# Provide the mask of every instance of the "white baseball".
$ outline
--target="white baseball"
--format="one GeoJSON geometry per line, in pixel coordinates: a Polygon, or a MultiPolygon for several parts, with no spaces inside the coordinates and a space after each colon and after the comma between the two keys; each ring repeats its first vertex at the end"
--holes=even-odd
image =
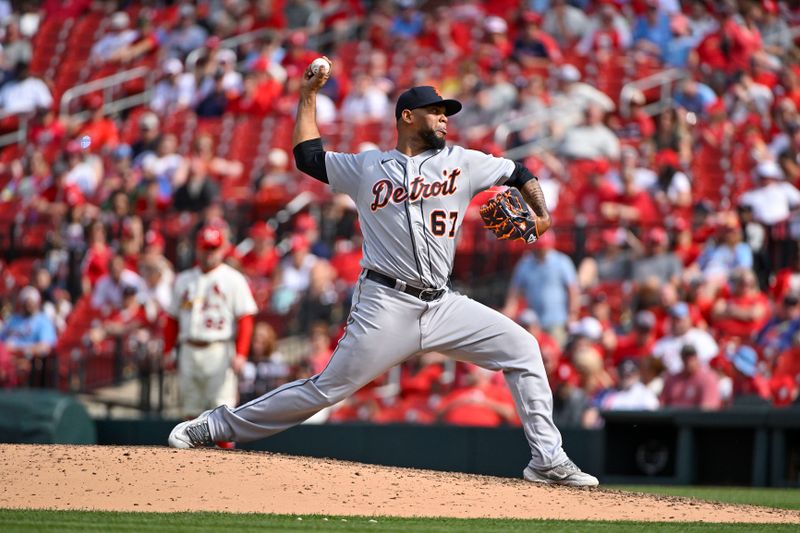
{"type": "Polygon", "coordinates": [[[314,59],[310,66],[312,73],[316,76],[321,66],[326,66],[328,70],[328,73],[330,73],[331,63],[325,59],[321,57],[314,59]]]}

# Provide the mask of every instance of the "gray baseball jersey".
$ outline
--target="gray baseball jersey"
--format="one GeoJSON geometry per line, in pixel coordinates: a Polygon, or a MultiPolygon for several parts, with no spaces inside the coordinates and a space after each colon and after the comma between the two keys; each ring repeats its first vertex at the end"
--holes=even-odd
{"type": "Polygon", "coordinates": [[[566,462],[560,435],[552,420],[552,396],[536,339],[508,317],[446,287],[452,266],[457,234],[468,205],[475,194],[495,184],[503,183],[514,170],[514,162],[458,147],[449,147],[409,157],[398,151],[370,151],[358,154],[326,153],[326,170],[331,187],[352,197],[356,203],[364,236],[362,273],[356,289],[346,329],[326,368],[318,375],[287,384],[235,409],[220,406],[209,415],[209,429],[214,440],[253,441],[279,432],[300,423],[323,408],[336,404],[393,366],[418,353],[435,351],[494,370],[503,370],[532,452],[531,466],[540,470],[566,462]],[[439,297],[430,302],[367,277],[370,269],[414,288],[444,289],[439,297]]]}

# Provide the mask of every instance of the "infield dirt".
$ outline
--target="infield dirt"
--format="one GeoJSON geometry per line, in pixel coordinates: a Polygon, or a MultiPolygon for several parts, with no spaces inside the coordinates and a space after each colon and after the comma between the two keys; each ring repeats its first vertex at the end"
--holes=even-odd
{"type": "Polygon", "coordinates": [[[705,502],[682,498],[626,493],[602,489],[576,489],[535,485],[521,480],[387,467],[265,453],[203,449],[179,451],[160,447],[67,446],[63,445],[0,445],[0,508],[75,509],[158,512],[211,511],[242,513],[264,513],[417,517],[491,518],[784,523],[800,523],[800,512],[705,502]]]}

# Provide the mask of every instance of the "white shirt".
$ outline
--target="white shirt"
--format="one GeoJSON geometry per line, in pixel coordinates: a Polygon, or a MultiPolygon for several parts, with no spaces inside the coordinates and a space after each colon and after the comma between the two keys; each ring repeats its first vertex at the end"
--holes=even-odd
{"type": "Polygon", "coordinates": [[[740,199],[740,203],[748,205],[752,207],[754,220],[769,226],[789,219],[791,209],[800,206],[800,191],[793,185],[784,181],[770,183],[765,186],[743,193],[740,199]]]}
{"type": "Polygon", "coordinates": [[[659,401],[654,392],[642,383],[638,381],[626,390],[621,390],[610,393],[604,401],[602,407],[607,410],[656,410],[659,406],[659,401]]]}
{"type": "Polygon", "coordinates": [[[342,116],[351,121],[359,121],[382,120],[387,116],[390,108],[389,101],[387,95],[380,90],[372,88],[367,90],[364,94],[358,95],[352,93],[346,97],[342,105],[342,116]]]}
{"type": "Polygon", "coordinates": [[[653,348],[653,355],[661,359],[670,374],[677,374],[683,370],[683,363],[680,353],[683,346],[690,344],[696,348],[700,361],[705,365],[718,354],[719,348],[715,340],[710,334],[703,330],[695,328],[691,328],[687,332],[680,336],[667,336],[660,339],[656,342],[653,348]]]}
{"type": "Polygon", "coordinates": [[[12,114],[27,113],[35,111],[36,108],[50,108],[53,103],[53,98],[48,87],[41,79],[33,77],[29,77],[20,82],[8,82],[0,91],[0,111],[6,112],[12,114]]]}
{"type": "Polygon", "coordinates": [[[568,130],[562,142],[561,151],[564,156],[575,159],[601,159],[618,160],[620,152],[620,143],[618,138],[606,125],[598,124],[593,126],[587,125],[578,126],[568,130]]]}
{"type": "Polygon", "coordinates": [[[240,317],[256,314],[258,310],[250,288],[244,276],[238,271],[226,264],[222,264],[209,272],[203,272],[198,266],[182,272],[176,277],[172,301],[166,312],[179,322],[179,342],[190,340],[201,342],[209,342],[233,340],[235,333],[235,323],[240,317]]]}
{"type": "Polygon", "coordinates": [[[138,31],[129,29],[119,32],[115,32],[107,34],[100,39],[91,49],[91,57],[96,59],[107,60],[118,51],[136,41],[138,37],[138,31]]]}
{"type": "Polygon", "coordinates": [[[126,269],[121,272],[120,283],[115,283],[109,274],[102,276],[98,281],[93,291],[91,301],[92,307],[99,309],[104,308],[121,308],[123,297],[122,292],[124,287],[131,286],[137,288],[137,294],[145,289],[145,284],[143,279],[136,273],[130,270],[126,269]]]}
{"type": "Polygon", "coordinates": [[[196,90],[196,85],[194,75],[190,73],[180,74],[175,83],[168,79],[161,80],[155,87],[151,101],[150,107],[159,114],[171,112],[181,107],[185,108],[190,106],[193,102],[196,90]]]}

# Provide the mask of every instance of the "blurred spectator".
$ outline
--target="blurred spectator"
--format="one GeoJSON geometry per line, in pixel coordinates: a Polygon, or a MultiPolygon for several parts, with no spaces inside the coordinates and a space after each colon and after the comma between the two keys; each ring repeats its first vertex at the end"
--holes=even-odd
{"type": "Polygon", "coordinates": [[[522,14],[522,31],[514,42],[513,55],[519,61],[523,68],[532,68],[548,66],[549,62],[560,63],[562,59],[561,52],[556,41],[542,29],[542,16],[538,13],[531,11],[527,11],[522,14]]]}
{"type": "Polygon", "coordinates": [[[754,335],[754,342],[763,354],[766,360],[774,363],[776,357],[783,352],[791,347],[795,336],[800,332],[800,298],[795,294],[789,293],[777,302],[771,317],[754,335]]]}
{"type": "Polygon", "coordinates": [[[188,178],[183,184],[174,191],[172,203],[174,208],[178,211],[186,211],[196,213],[203,211],[215,201],[219,196],[217,187],[207,174],[202,170],[202,165],[192,165],[188,178]]]}
{"type": "Polygon", "coordinates": [[[178,21],[174,28],[166,35],[165,46],[168,56],[182,58],[193,50],[201,47],[206,41],[208,35],[207,30],[198,24],[196,20],[196,8],[190,4],[182,4],[179,8],[179,16],[178,21]]]}
{"type": "Polygon", "coordinates": [[[586,121],[589,107],[594,106],[593,114],[600,116],[601,122],[603,114],[612,112],[615,108],[614,101],[607,95],[592,85],[581,81],[581,72],[574,65],[566,63],[560,66],[556,73],[557,88],[554,92],[553,103],[554,114],[557,125],[556,136],[562,136],[564,131],[579,125],[586,121]]]}
{"type": "Polygon", "coordinates": [[[310,271],[308,288],[303,293],[298,303],[297,316],[297,328],[299,332],[305,332],[314,324],[318,323],[329,324],[338,322],[341,312],[341,302],[334,282],[336,272],[327,261],[317,261],[310,271]]]}
{"type": "Polygon", "coordinates": [[[229,104],[228,94],[224,85],[224,73],[220,70],[216,70],[213,74],[213,83],[210,89],[202,96],[194,107],[197,116],[201,118],[217,118],[223,115],[229,104]]]}
{"type": "Polygon", "coordinates": [[[636,313],[633,320],[633,330],[629,333],[618,337],[612,360],[614,366],[618,366],[626,360],[633,360],[637,361],[652,355],[656,340],[656,317],[653,312],[647,310],[643,310],[636,313]]]}
{"type": "Polygon", "coordinates": [[[703,36],[693,33],[691,20],[682,13],[676,13],[671,15],[669,24],[670,34],[670,38],[663,50],[663,61],[666,66],[677,68],[685,68],[692,66],[696,63],[696,55],[694,51],[703,36]]]}
{"type": "Polygon", "coordinates": [[[390,112],[390,104],[387,95],[374,85],[372,80],[367,74],[362,74],[355,78],[352,90],[343,101],[341,112],[343,119],[354,122],[365,122],[382,120],[387,117],[390,112]]]}
{"type": "Polygon", "coordinates": [[[85,148],[94,153],[108,153],[116,147],[120,141],[119,131],[115,121],[105,115],[103,97],[99,94],[95,93],[88,96],[86,100],[86,107],[90,114],[88,121],[81,125],[78,134],[82,139],[87,138],[90,144],[85,148]]]}
{"type": "Polygon", "coordinates": [[[139,130],[139,134],[131,146],[132,152],[132,158],[135,160],[144,153],[149,152],[155,152],[161,141],[160,121],[157,115],[151,112],[146,112],[141,115],[138,121],[139,130]]]}
{"type": "Polygon", "coordinates": [[[674,96],[675,105],[685,111],[693,113],[698,116],[705,116],[707,109],[717,101],[717,96],[710,87],[691,78],[687,78],[681,82],[674,96]]]}
{"type": "Polygon", "coordinates": [[[571,159],[606,159],[616,161],[620,154],[620,143],[616,135],[603,123],[604,117],[604,110],[599,106],[592,103],[586,107],[584,123],[567,130],[560,144],[560,154],[571,159]]]}
{"type": "Polygon", "coordinates": [[[134,39],[128,44],[120,47],[108,58],[111,61],[116,61],[122,64],[126,64],[155,52],[161,45],[166,37],[166,33],[163,28],[155,26],[154,22],[155,14],[152,9],[148,7],[144,7],[137,15],[135,35],[134,39]]]}
{"type": "Polygon", "coordinates": [[[554,421],[558,427],[584,427],[591,404],[584,391],[580,386],[580,377],[570,363],[563,361],[556,368],[551,378],[553,391],[553,413],[554,421]]]}
{"type": "Polygon", "coordinates": [[[291,375],[291,368],[284,360],[283,355],[278,351],[276,331],[267,323],[259,321],[255,323],[248,361],[244,365],[240,374],[239,381],[240,402],[244,403],[260,396],[284,383],[290,381],[291,375]]]}
{"type": "Polygon", "coordinates": [[[291,246],[289,255],[282,260],[275,276],[275,283],[276,289],[273,295],[272,305],[277,313],[286,314],[299,299],[304,291],[308,289],[311,279],[311,272],[319,259],[310,252],[310,243],[304,236],[296,235],[291,238],[291,246]]]}
{"type": "Polygon", "coordinates": [[[90,60],[96,63],[103,63],[114,59],[118,52],[130,45],[137,39],[138,35],[136,30],[130,28],[130,19],[128,14],[123,11],[118,11],[111,16],[110,27],[109,32],[99,39],[92,47],[90,54],[90,60]]]}
{"type": "Polygon", "coordinates": [[[181,111],[187,109],[193,101],[195,93],[195,82],[193,74],[183,72],[183,64],[178,58],[168,58],[162,66],[163,77],[155,86],[150,104],[150,108],[157,113],[163,115],[181,111]]]}
{"type": "Polygon", "coordinates": [[[641,381],[638,361],[630,359],[624,359],[617,367],[619,379],[617,388],[603,396],[601,406],[605,410],[632,410],[637,411],[658,409],[659,403],[657,396],[641,381]]]}
{"type": "Polygon", "coordinates": [[[687,209],[691,207],[692,199],[692,192],[691,183],[687,175],[681,171],[680,155],[669,148],[658,152],[655,157],[655,166],[657,173],[657,180],[648,187],[662,215],[676,214],[686,216],[687,209]]]}
{"type": "Polygon", "coordinates": [[[661,359],[652,356],[648,356],[639,360],[639,365],[641,381],[658,397],[660,397],[664,384],[665,368],[661,359]]]}
{"type": "Polygon", "coordinates": [[[602,218],[611,223],[646,227],[658,223],[660,217],[656,206],[648,192],[640,187],[636,181],[636,175],[630,168],[624,169],[620,177],[622,188],[611,200],[603,202],[600,206],[600,211],[602,218]]]}
{"type": "Polygon", "coordinates": [[[587,289],[599,284],[611,283],[620,283],[630,279],[632,267],[632,253],[625,247],[630,237],[628,230],[621,228],[603,230],[599,237],[599,249],[591,254],[584,257],[579,266],[577,274],[580,287],[587,289]]]}
{"type": "Polygon", "coordinates": [[[549,375],[560,362],[562,354],[561,348],[554,338],[542,329],[538,316],[533,309],[528,308],[522,311],[519,315],[518,322],[537,340],[544,364],[549,375]]]}
{"type": "Polygon", "coordinates": [[[16,357],[24,371],[30,370],[33,358],[46,358],[50,353],[57,340],[57,334],[53,322],[41,309],[41,296],[36,288],[32,286],[26,286],[20,292],[17,298],[17,311],[11,314],[0,330],[0,341],[12,356],[16,357]]]}
{"type": "Polygon", "coordinates": [[[670,25],[670,16],[666,11],[661,9],[659,0],[645,0],[645,12],[636,17],[632,31],[632,41],[637,44],[646,49],[652,48],[658,56],[663,57],[669,42],[672,36],[670,25]]]}
{"type": "Polygon", "coordinates": [[[554,38],[562,49],[571,49],[580,38],[588,32],[589,20],[585,14],[579,8],[572,5],[566,0],[551,0],[549,9],[545,10],[542,25],[543,30],[554,38]]]}
{"type": "Polygon", "coordinates": [[[91,303],[94,308],[102,311],[108,313],[116,309],[120,309],[123,301],[123,289],[126,287],[132,287],[139,291],[144,290],[145,286],[144,282],[139,275],[125,267],[125,258],[120,254],[115,254],[109,261],[108,273],[99,278],[93,290],[91,298],[91,303]]]}
{"type": "Polygon", "coordinates": [[[279,262],[279,255],[274,246],[275,242],[275,232],[268,224],[262,221],[258,221],[251,225],[249,232],[249,236],[252,242],[252,248],[242,257],[241,264],[244,273],[252,277],[271,277],[273,274],[279,262]]]}
{"type": "Polygon", "coordinates": [[[171,304],[172,296],[172,288],[174,281],[175,274],[164,261],[160,261],[158,256],[151,254],[143,257],[140,261],[138,270],[144,282],[137,296],[138,300],[147,308],[152,308],[160,311],[168,309],[171,304]]]}
{"type": "Polygon", "coordinates": [[[524,298],[528,306],[537,313],[543,330],[554,337],[562,346],[566,339],[566,326],[569,320],[577,316],[579,293],[575,268],[570,258],[555,248],[555,239],[552,232],[546,232],[540,239],[532,251],[524,255],[515,267],[508,290],[503,312],[508,316],[514,316],[520,297],[524,298]]]}
{"type": "Polygon", "coordinates": [[[744,268],[739,268],[732,272],[730,278],[730,291],[717,299],[713,306],[711,315],[712,325],[722,337],[737,337],[748,340],[752,334],[760,329],[767,320],[769,309],[769,299],[758,288],[756,278],[752,271],[744,268]]]}
{"type": "Polygon", "coordinates": [[[6,83],[0,89],[0,109],[9,114],[33,113],[40,108],[50,108],[54,103],[50,90],[44,81],[30,73],[28,63],[20,62],[16,67],[13,80],[6,83]]]}
{"type": "Polygon", "coordinates": [[[40,107],[35,110],[35,114],[30,123],[30,127],[28,137],[28,141],[40,148],[51,153],[50,151],[61,147],[66,134],[66,127],[57,116],[55,108],[51,107],[40,107]]]}
{"type": "Polygon", "coordinates": [[[59,224],[69,210],[77,211],[79,206],[86,204],[86,199],[78,186],[73,183],[68,183],[66,179],[69,168],[63,161],[58,160],[51,166],[50,180],[38,195],[35,201],[35,209],[42,213],[46,213],[53,217],[55,223],[59,224]]]}
{"type": "Polygon", "coordinates": [[[716,284],[723,283],[733,271],[738,268],[751,269],[753,265],[753,256],[752,251],[748,245],[742,241],[741,228],[738,219],[732,213],[724,213],[721,218],[717,231],[719,236],[718,240],[709,240],[697,261],[697,263],[706,279],[716,284]]]}
{"type": "Polygon", "coordinates": [[[662,283],[670,283],[677,284],[683,272],[683,265],[677,256],[669,250],[669,239],[665,230],[659,227],[653,227],[647,231],[644,241],[644,247],[640,254],[633,259],[633,274],[632,279],[636,282],[641,282],[648,278],[656,278],[662,283]]]}
{"type": "Polygon", "coordinates": [[[683,361],[681,354],[684,347],[688,345],[692,347],[693,355],[699,365],[706,366],[718,354],[719,350],[718,344],[708,332],[693,326],[689,306],[684,302],[680,302],[669,308],[670,324],[669,333],[657,341],[653,348],[653,355],[662,360],[670,374],[679,374],[683,369],[683,361]]]}
{"type": "Polygon", "coordinates": [[[663,406],[677,408],[697,408],[705,410],[718,410],[721,406],[718,384],[718,379],[712,370],[700,362],[696,348],[690,344],[686,344],[680,351],[680,357],[682,361],[682,370],[667,377],[661,394],[660,401],[663,406]]]}
{"type": "Polygon", "coordinates": [[[159,197],[165,199],[170,198],[175,188],[183,184],[177,179],[184,179],[183,175],[178,172],[184,164],[184,157],[178,153],[178,140],[173,134],[167,134],[162,136],[155,152],[149,152],[143,155],[140,162],[143,173],[143,179],[155,179],[159,186],[159,197]]]}
{"type": "Polygon", "coordinates": [[[751,206],[755,220],[760,223],[769,226],[786,221],[792,212],[800,208],[800,191],[793,185],[785,181],[785,177],[780,167],[774,161],[763,161],[756,166],[755,174],[760,180],[758,187],[744,193],[740,198],[740,203],[751,206]]]}
{"type": "Polygon", "coordinates": [[[0,46],[3,60],[0,64],[3,70],[14,72],[19,64],[30,64],[33,56],[33,51],[30,41],[20,31],[19,23],[12,19],[5,27],[5,38],[0,46]]]}
{"type": "Polygon", "coordinates": [[[398,13],[392,22],[390,32],[392,36],[402,39],[412,39],[418,36],[421,32],[423,28],[423,16],[416,8],[416,0],[394,0],[398,9],[398,13]]]}
{"type": "Polygon", "coordinates": [[[36,269],[32,278],[32,286],[37,289],[42,298],[42,310],[50,319],[59,334],[63,332],[66,326],[66,320],[72,310],[72,305],[68,293],[53,284],[53,277],[49,270],[45,267],[41,267],[36,269]]]}
{"type": "Polygon", "coordinates": [[[732,365],[734,370],[733,383],[733,398],[734,404],[750,401],[755,398],[759,398],[767,402],[771,400],[771,392],[769,382],[760,372],[758,362],[758,356],[755,350],[749,346],[742,345],[737,348],[732,357],[732,365]]]}
{"type": "Polygon", "coordinates": [[[519,421],[516,415],[513,399],[506,385],[493,383],[494,372],[475,366],[471,366],[467,386],[453,391],[443,397],[437,409],[437,420],[446,424],[469,426],[494,427],[509,424],[519,425],[519,421]]]}
{"type": "Polygon", "coordinates": [[[576,46],[575,51],[583,56],[591,55],[597,58],[600,62],[607,61],[630,46],[631,42],[630,26],[625,18],[618,10],[615,4],[611,2],[603,2],[590,18],[589,26],[576,46]]]}
{"type": "Polygon", "coordinates": [[[191,174],[206,176],[218,181],[230,178],[237,178],[243,173],[243,166],[241,162],[220,157],[215,154],[214,138],[206,134],[201,134],[195,138],[192,152],[187,156],[182,158],[182,162],[173,176],[174,183],[179,185],[185,183],[191,174]]]}

